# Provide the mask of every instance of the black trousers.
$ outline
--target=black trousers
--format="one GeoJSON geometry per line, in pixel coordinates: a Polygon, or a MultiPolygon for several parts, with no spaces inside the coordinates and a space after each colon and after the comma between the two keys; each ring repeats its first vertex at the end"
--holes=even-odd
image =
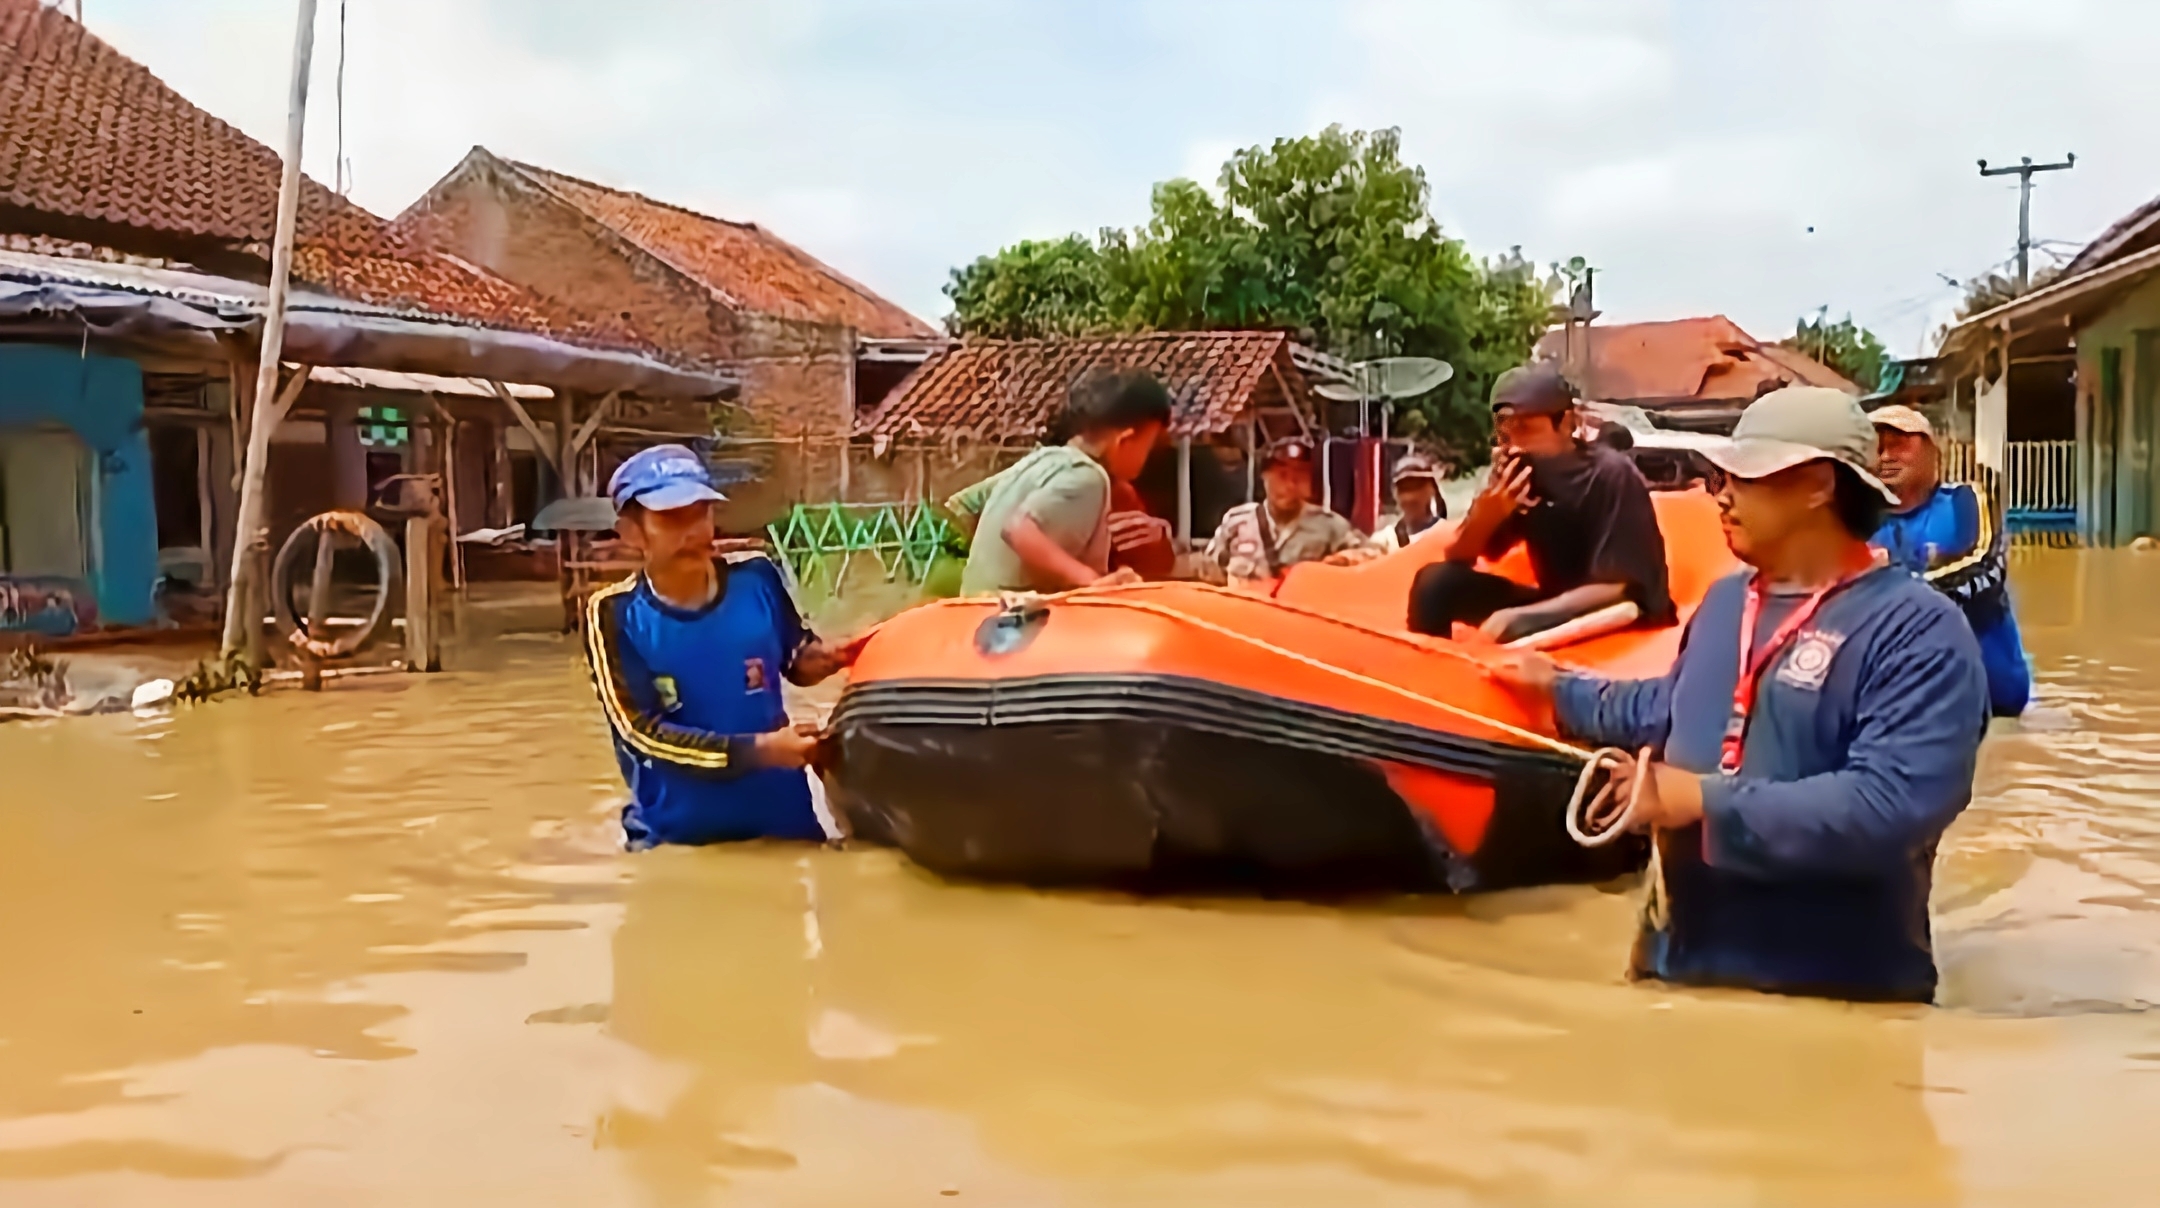
{"type": "MultiPolygon", "coordinates": [[[[1536,603],[1543,596],[1535,589],[1506,578],[1478,571],[1468,564],[1442,560],[1419,569],[1409,598],[1408,625],[1412,632],[1448,637],[1455,622],[1476,626],[1498,610],[1536,603]]],[[[1522,634],[1503,634],[1501,641],[1510,640],[1522,634]]]]}

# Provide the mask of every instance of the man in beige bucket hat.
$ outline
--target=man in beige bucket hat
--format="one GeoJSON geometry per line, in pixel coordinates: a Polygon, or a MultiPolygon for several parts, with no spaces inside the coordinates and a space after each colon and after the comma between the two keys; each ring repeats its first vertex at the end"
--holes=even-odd
{"type": "Polygon", "coordinates": [[[1926,913],[1935,845],[1967,802],[1987,712],[1986,684],[1974,638],[1955,606],[1902,567],[1880,563],[1867,543],[1894,497],[1872,471],[1875,429],[1852,396],[1828,389],[1795,386],[1764,395],[1745,410],[1729,443],[1708,453],[1727,476],[1718,493],[1728,544],[1748,568],[1711,586],[1692,618],[1673,669],[1657,680],[1617,681],[1559,667],[1542,655],[1513,655],[1494,675],[1523,695],[1550,701],[1559,730],[1584,745],[1637,751],[1637,760],[1613,776],[1621,799],[1637,791],[1629,824],[1651,832],[1662,856],[1667,911],[1644,925],[1632,962],[1637,977],[1851,999],[1929,1001],[1937,983],[1926,913]]]}

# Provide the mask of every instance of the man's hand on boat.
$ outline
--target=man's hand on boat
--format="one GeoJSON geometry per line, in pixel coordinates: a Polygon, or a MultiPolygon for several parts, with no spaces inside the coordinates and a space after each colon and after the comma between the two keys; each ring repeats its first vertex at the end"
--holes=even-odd
{"type": "Polygon", "coordinates": [[[754,745],[754,758],[760,767],[796,769],[808,766],[815,758],[822,739],[822,731],[815,723],[801,722],[781,729],[758,735],[754,745]]]}
{"type": "Polygon", "coordinates": [[[1540,652],[1523,650],[1503,653],[1486,665],[1487,675],[1517,694],[1540,703],[1549,703],[1558,673],[1558,664],[1550,657],[1540,652]]]}
{"type": "Polygon", "coordinates": [[[1133,511],[1111,512],[1108,521],[1113,551],[1126,552],[1155,542],[1173,539],[1174,530],[1168,521],[1143,512],[1133,511]]]}
{"type": "Polygon", "coordinates": [[[805,642],[788,667],[788,680],[800,686],[811,686],[852,665],[868,640],[877,630],[875,625],[852,638],[837,643],[816,639],[805,642]]]}
{"type": "Polygon", "coordinates": [[[1381,558],[1387,551],[1375,544],[1365,544],[1327,554],[1321,561],[1325,565],[1346,567],[1359,565],[1381,558]]]}

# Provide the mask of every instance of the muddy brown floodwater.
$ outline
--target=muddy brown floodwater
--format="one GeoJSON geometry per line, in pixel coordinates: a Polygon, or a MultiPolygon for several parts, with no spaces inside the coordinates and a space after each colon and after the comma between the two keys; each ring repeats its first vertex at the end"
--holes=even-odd
{"type": "Polygon", "coordinates": [[[490,645],[486,672],[363,681],[179,711],[0,727],[0,1201],[9,1205],[1374,1204],[2148,1204],[2160,1193],[2160,1011],[2160,659],[2160,556],[2021,554],[2015,580],[2042,687],[2037,723],[1990,740],[1978,800],[1945,844],[1936,901],[1944,1006],[1888,1009],[1629,986],[1618,978],[1632,919],[1626,895],[1579,888],[1341,907],[1042,894],[941,885],[886,853],[760,848],[617,854],[611,808],[621,792],[581,667],[559,639],[515,637],[490,645]]]}

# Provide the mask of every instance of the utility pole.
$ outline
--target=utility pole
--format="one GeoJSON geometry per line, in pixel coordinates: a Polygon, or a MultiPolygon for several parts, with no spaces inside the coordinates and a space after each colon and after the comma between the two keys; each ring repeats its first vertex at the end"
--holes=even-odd
{"type": "Polygon", "coordinates": [[[279,419],[278,386],[298,201],[302,180],[301,159],[317,0],[299,0],[292,62],[288,124],[274,232],[271,271],[247,444],[244,453],[229,596],[224,627],[223,653],[228,658],[246,646],[248,633],[262,624],[262,614],[252,601],[267,598],[267,583],[251,592],[255,572],[267,573],[266,560],[257,554],[257,542],[263,539],[265,479],[271,434],[279,419]]]}
{"type": "Polygon", "coordinates": [[[2075,154],[2066,154],[2065,160],[2059,163],[2035,164],[2030,157],[2022,157],[2019,165],[1990,169],[1985,158],[1978,161],[1981,177],[2016,175],[2020,178],[2019,232],[2017,246],[2017,292],[2023,294],[2029,287],[2029,253],[2031,245],[2029,214],[2033,174],[2040,172],[2071,169],[2075,163],[2075,154]]]}

